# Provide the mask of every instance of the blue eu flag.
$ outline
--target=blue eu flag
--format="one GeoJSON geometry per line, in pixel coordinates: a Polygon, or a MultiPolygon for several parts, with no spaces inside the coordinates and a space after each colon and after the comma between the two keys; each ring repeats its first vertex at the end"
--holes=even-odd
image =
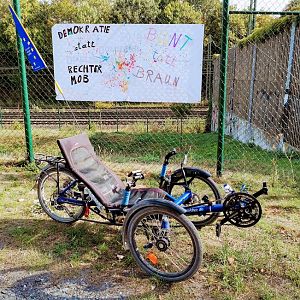
{"type": "Polygon", "coordinates": [[[18,17],[12,7],[9,4],[9,8],[15,23],[16,29],[18,34],[22,41],[23,46],[26,53],[29,61],[32,67],[33,71],[38,71],[43,69],[47,67],[45,63],[40,54],[31,40],[25,29],[21,23],[18,17]]]}

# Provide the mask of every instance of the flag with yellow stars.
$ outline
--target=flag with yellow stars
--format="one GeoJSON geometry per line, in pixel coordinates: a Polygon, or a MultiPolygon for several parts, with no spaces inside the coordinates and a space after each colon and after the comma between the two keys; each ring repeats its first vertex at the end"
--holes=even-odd
{"type": "Polygon", "coordinates": [[[33,43],[30,38],[18,17],[12,7],[9,4],[9,8],[13,18],[16,28],[16,30],[19,36],[22,41],[23,46],[28,59],[32,67],[33,71],[38,71],[43,69],[47,67],[45,63],[40,54],[33,43]]]}

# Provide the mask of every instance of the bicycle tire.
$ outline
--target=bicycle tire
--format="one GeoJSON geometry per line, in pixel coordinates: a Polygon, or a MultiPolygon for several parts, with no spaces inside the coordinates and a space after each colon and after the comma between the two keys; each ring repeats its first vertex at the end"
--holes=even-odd
{"type": "MultiPolygon", "coordinates": [[[[128,246],[136,262],[145,272],[162,280],[172,282],[176,282],[188,279],[199,269],[202,261],[202,246],[198,232],[190,220],[184,215],[179,213],[168,207],[146,207],[138,211],[131,219],[128,228],[128,246]],[[168,244],[164,250],[157,244],[161,241],[156,237],[156,244],[148,251],[154,251],[147,253],[145,258],[143,252],[148,250],[143,246],[139,247],[139,241],[144,241],[137,236],[137,230],[141,229],[145,232],[145,228],[147,228],[144,224],[139,226],[140,222],[151,221],[155,220],[160,221],[164,217],[168,218],[170,224],[178,223],[179,224],[170,230],[170,239],[168,238],[168,244]],[[176,272],[172,270],[178,268],[176,264],[181,265],[186,262],[183,258],[179,258],[179,249],[183,251],[182,247],[191,247],[191,249],[181,252],[189,256],[188,261],[183,269],[176,272]],[[150,261],[149,253],[153,253],[159,262],[155,265],[153,261],[150,261]],[[160,262],[163,257],[165,257],[169,265],[160,262]],[[170,272],[163,271],[158,268],[170,268],[170,272]],[[159,215],[163,216],[159,218],[151,219],[151,216],[159,215]],[[178,240],[179,244],[175,242],[175,239],[178,240]],[[171,249],[174,243],[175,247],[171,249]],[[168,253],[170,253],[170,259],[169,257],[168,253]]],[[[155,227],[151,227],[151,233],[156,232],[161,234],[161,228],[158,223],[158,231],[154,230],[155,227]]],[[[149,244],[149,234],[145,233],[146,236],[149,244]]],[[[167,235],[163,235],[166,239],[167,235]]],[[[162,242],[166,244],[163,240],[162,242]]]]}
{"type": "MultiPolygon", "coordinates": [[[[54,220],[61,223],[72,223],[76,221],[84,215],[84,206],[79,206],[68,204],[62,204],[60,205],[55,202],[56,201],[55,197],[57,196],[57,168],[54,166],[43,171],[41,175],[38,180],[38,186],[37,184],[39,202],[45,213],[54,220]],[[49,190],[46,191],[46,185],[49,185],[49,190]]],[[[76,176],[68,169],[59,165],[59,179],[60,188],[64,185],[71,180],[75,180],[76,176]]],[[[71,196],[76,187],[73,187],[67,194],[71,196]]]]}
{"type": "MultiPolygon", "coordinates": [[[[195,181],[195,179],[202,181],[204,192],[208,191],[209,193],[208,200],[213,204],[220,204],[222,203],[222,199],[220,193],[216,184],[211,177],[202,177],[201,175],[197,174],[198,175],[193,175],[195,181]]],[[[193,220],[191,216],[189,216],[196,227],[199,228],[206,226],[212,223],[218,218],[219,214],[218,212],[212,212],[197,218],[197,220],[193,220]],[[201,218],[200,220],[198,219],[201,218]]],[[[167,191],[169,194],[173,195],[174,193],[174,188],[178,182],[185,180],[183,175],[180,176],[176,176],[176,177],[171,176],[171,181],[169,187],[167,191]],[[173,194],[172,193],[173,190],[173,194]]],[[[202,197],[197,197],[201,200],[203,199],[203,195],[202,197]]],[[[189,178],[193,176],[191,176],[187,174],[187,177],[189,178]]],[[[178,194],[182,194],[183,191],[182,191],[178,194]]],[[[197,204],[194,201],[193,205],[197,204]]],[[[203,203],[202,201],[199,201],[199,203],[203,203]]],[[[191,188],[191,189],[193,193],[193,188],[191,188]]],[[[188,204],[184,205],[186,204],[183,205],[188,206],[188,204]]]]}

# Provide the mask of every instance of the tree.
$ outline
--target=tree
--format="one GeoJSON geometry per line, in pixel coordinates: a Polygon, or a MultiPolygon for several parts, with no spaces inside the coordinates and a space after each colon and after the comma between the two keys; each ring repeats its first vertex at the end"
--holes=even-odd
{"type": "Polygon", "coordinates": [[[230,44],[236,44],[237,41],[247,36],[248,19],[247,16],[234,14],[230,16],[230,27],[229,40],[230,44]]]}
{"type": "Polygon", "coordinates": [[[81,0],[83,1],[78,1],[77,10],[77,14],[79,22],[84,23],[111,23],[112,6],[108,0],[81,0]]]}
{"type": "Polygon", "coordinates": [[[163,13],[163,19],[164,23],[173,24],[185,23],[188,24],[195,24],[203,22],[202,18],[201,13],[194,9],[194,7],[192,6],[187,2],[177,0],[171,2],[164,8],[163,13]]]}
{"type": "Polygon", "coordinates": [[[193,6],[195,10],[201,13],[202,21],[205,26],[205,44],[209,43],[208,42],[208,36],[212,36],[211,37],[213,41],[212,50],[213,53],[220,53],[220,45],[222,30],[222,4],[220,0],[188,0],[189,4],[193,6]]]}
{"type": "Polygon", "coordinates": [[[291,11],[300,10],[300,0],[291,0],[289,4],[286,6],[284,10],[287,11],[291,11]]]}
{"type": "Polygon", "coordinates": [[[133,1],[125,0],[116,0],[113,6],[113,10],[112,19],[113,23],[131,23],[135,24],[142,23],[146,24],[149,23],[156,23],[156,20],[159,13],[159,8],[158,3],[154,0],[143,0],[145,1],[137,0],[131,0],[133,1]]]}
{"type": "MultiPolygon", "coordinates": [[[[11,15],[9,11],[8,4],[5,0],[0,0],[0,38],[1,44],[0,48],[10,48],[15,47],[16,43],[16,35],[15,26],[11,15]]],[[[41,3],[37,0],[28,1],[22,0],[20,2],[22,13],[22,22],[27,30],[32,37],[39,31],[38,24],[34,24],[32,21],[32,17],[36,11],[39,11],[41,3]]]]}
{"type": "Polygon", "coordinates": [[[271,24],[272,22],[273,20],[274,22],[274,17],[270,15],[258,15],[256,18],[256,28],[259,28],[264,27],[271,24]]]}

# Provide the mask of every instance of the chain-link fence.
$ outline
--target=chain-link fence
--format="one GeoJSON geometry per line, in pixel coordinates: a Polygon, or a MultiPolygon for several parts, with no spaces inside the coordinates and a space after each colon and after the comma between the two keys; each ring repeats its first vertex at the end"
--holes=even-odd
{"type": "MultiPolygon", "coordinates": [[[[217,162],[219,101],[220,76],[220,30],[213,31],[214,27],[221,29],[221,5],[216,8],[212,7],[203,12],[203,21],[208,29],[205,37],[201,103],[196,105],[180,104],[158,104],[95,102],[59,102],[55,100],[51,38],[50,27],[44,24],[68,22],[110,22],[115,21],[106,16],[92,19],[90,14],[77,14],[77,18],[66,14],[51,16],[51,10],[46,10],[49,4],[36,1],[36,5],[41,9],[40,18],[29,17],[30,5],[21,2],[23,21],[49,67],[35,74],[27,65],[27,77],[29,93],[34,153],[58,154],[56,139],[84,131],[88,133],[100,157],[120,174],[139,167],[158,175],[162,156],[171,149],[180,147],[184,150],[190,149],[190,164],[215,172],[217,162]],[[211,130],[204,134],[205,128],[211,130]],[[212,104],[209,110],[210,99],[212,104]]],[[[299,61],[296,59],[299,51],[299,23],[297,17],[271,14],[231,14],[229,20],[229,45],[227,74],[224,158],[224,174],[230,175],[238,181],[251,178],[256,173],[259,180],[279,180],[292,183],[299,181],[300,117],[300,105],[298,92],[299,78],[299,61]]],[[[0,28],[5,34],[0,35],[0,131],[0,162],[18,161],[26,157],[26,150],[24,133],[21,88],[14,29],[7,3],[3,1],[0,19],[0,28]]],[[[230,10],[240,11],[247,10],[281,11],[286,8],[281,5],[277,7],[272,1],[232,1],[230,3],[230,10]]]]}
{"type": "MultiPolygon", "coordinates": [[[[44,44],[37,38],[36,30],[43,30],[38,21],[28,17],[30,6],[21,2],[22,18],[24,26],[28,28],[36,45],[49,68],[35,73],[27,62],[27,77],[34,153],[60,154],[56,143],[56,139],[84,132],[88,133],[100,157],[110,165],[114,170],[123,174],[142,165],[143,170],[152,172],[158,175],[162,156],[175,147],[185,150],[191,147],[191,160],[193,160],[193,154],[197,155],[207,120],[208,101],[212,80],[212,67],[211,38],[207,39],[203,67],[202,102],[196,105],[188,104],[131,103],[117,102],[56,101],[53,74],[53,62],[51,41],[46,36],[44,44]]],[[[16,38],[11,17],[7,6],[3,5],[3,18],[10,27],[10,32],[13,36],[10,41],[11,49],[5,49],[5,40],[1,40],[2,45],[0,73],[2,78],[0,89],[1,133],[1,162],[20,161],[26,157],[25,135],[24,131],[20,76],[15,42],[16,38]]],[[[213,172],[216,155],[212,154],[205,161],[213,172]]],[[[61,16],[59,22],[68,22],[68,17],[61,16]]],[[[83,21],[74,19],[76,23],[83,21]]]]}
{"type": "Polygon", "coordinates": [[[219,117],[219,93],[224,94],[223,86],[225,88],[226,110],[224,117],[225,134],[224,151],[224,171],[238,172],[244,170],[244,177],[252,178],[259,174],[273,183],[279,181],[294,184],[300,180],[299,152],[300,148],[300,102],[298,90],[299,80],[299,63],[297,56],[299,49],[298,39],[300,30],[298,16],[283,15],[292,8],[286,6],[287,2],[280,5],[274,1],[234,1],[229,2],[237,5],[229,7],[229,46],[226,84],[220,86],[221,82],[219,74],[221,56],[214,56],[214,79],[212,119],[211,129],[217,132],[219,117]],[[249,35],[243,33],[244,27],[234,26],[234,22],[244,22],[248,25],[249,35]],[[231,36],[244,36],[244,38],[234,41],[231,36]]]}

